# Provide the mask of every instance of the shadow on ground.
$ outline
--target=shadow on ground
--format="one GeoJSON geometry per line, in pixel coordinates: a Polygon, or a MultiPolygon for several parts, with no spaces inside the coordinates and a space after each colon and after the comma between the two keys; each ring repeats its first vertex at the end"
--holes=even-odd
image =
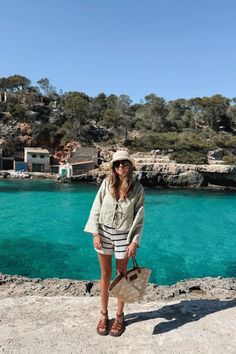
{"type": "Polygon", "coordinates": [[[125,315],[125,322],[126,326],[130,325],[137,322],[142,321],[159,318],[163,318],[167,320],[167,321],[159,323],[154,327],[152,335],[168,332],[184,325],[187,323],[197,321],[207,315],[215,312],[234,307],[236,306],[236,299],[232,300],[225,301],[215,300],[185,300],[180,302],[180,303],[163,306],[163,307],[157,310],[152,311],[142,312],[133,313],[125,315]]]}

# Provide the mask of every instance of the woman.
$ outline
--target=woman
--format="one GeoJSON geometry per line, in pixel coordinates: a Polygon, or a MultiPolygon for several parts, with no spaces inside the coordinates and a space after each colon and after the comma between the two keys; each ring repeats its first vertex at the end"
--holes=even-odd
{"type": "MultiPolygon", "coordinates": [[[[114,253],[116,260],[116,268],[117,274],[126,267],[129,258],[136,255],[136,250],[139,245],[143,226],[144,210],[144,190],[142,185],[133,179],[134,161],[129,155],[127,151],[117,151],[113,156],[110,166],[109,176],[102,183],[93,203],[89,218],[85,228],[86,232],[92,233],[94,247],[97,252],[101,270],[100,292],[101,294],[101,318],[97,326],[97,333],[101,335],[108,335],[108,304],[109,296],[108,289],[110,284],[112,273],[112,254],[114,253]]],[[[118,299],[117,304],[116,316],[110,331],[110,335],[114,336],[118,336],[122,334],[124,330],[124,302],[118,299]]]]}

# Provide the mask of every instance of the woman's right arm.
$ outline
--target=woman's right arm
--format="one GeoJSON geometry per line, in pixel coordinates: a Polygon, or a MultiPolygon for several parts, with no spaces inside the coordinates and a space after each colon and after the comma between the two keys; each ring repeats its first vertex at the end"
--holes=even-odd
{"type": "Polygon", "coordinates": [[[99,220],[100,212],[103,200],[105,194],[106,186],[106,180],[103,180],[103,181],[97,193],[92,206],[88,220],[84,229],[85,232],[88,232],[93,234],[94,237],[99,236],[99,220]]]}
{"type": "Polygon", "coordinates": [[[95,248],[101,250],[102,248],[102,246],[100,236],[99,234],[93,234],[93,244],[95,248]]]}

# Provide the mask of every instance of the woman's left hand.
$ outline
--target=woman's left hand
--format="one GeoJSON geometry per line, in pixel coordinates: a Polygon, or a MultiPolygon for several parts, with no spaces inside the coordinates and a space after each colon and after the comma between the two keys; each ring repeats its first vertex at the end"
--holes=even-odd
{"type": "Polygon", "coordinates": [[[137,244],[133,242],[128,246],[128,247],[126,251],[127,258],[133,257],[137,256],[136,255],[137,244]]]}

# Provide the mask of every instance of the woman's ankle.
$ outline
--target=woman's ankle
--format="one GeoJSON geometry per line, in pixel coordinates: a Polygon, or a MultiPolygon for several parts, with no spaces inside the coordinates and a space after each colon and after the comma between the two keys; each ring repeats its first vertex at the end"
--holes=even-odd
{"type": "Polygon", "coordinates": [[[107,309],[105,310],[101,310],[100,312],[103,317],[107,317],[108,315],[108,310],[107,309]]]}
{"type": "Polygon", "coordinates": [[[117,313],[116,311],[116,319],[118,322],[122,322],[124,316],[124,312],[120,313],[117,313]]]}

